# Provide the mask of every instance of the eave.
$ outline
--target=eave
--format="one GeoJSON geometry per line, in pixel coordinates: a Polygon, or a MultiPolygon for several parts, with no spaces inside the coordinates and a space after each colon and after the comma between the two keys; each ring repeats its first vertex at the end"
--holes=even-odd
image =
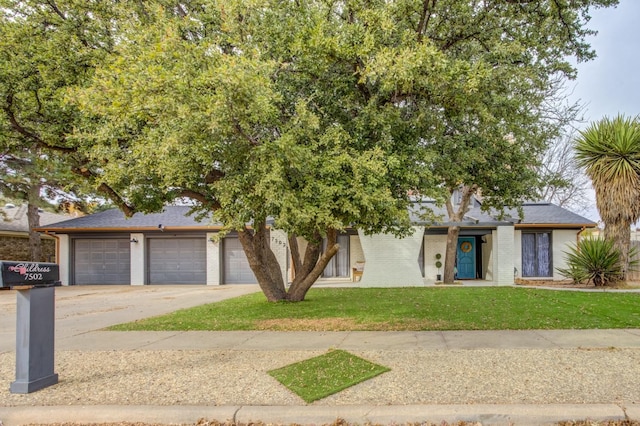
{"type": "Polygon", "coordinates": [[[183,227],[177,226],[164,226],[161,230],[157,227],[100,227],[78,228],[69,228],[65,227],[61,228],[52,228],[42,227],[35,229],[37,232],[66,234],[79,233],[106,232],[126,232],[130,233],[149,232],[159,233],[176,232],[193,232],[198,231],[202,232],[211,231],[219,231],[224,227],[217,225],[211,226],[198,226],[200,227],[188,226],[183,227]]]}

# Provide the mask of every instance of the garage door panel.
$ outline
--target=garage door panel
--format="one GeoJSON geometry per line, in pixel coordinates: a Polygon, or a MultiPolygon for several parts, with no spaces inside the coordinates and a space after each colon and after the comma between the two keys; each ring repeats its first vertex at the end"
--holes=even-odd
{"type": "Polygon", "coordinates": [[[237,238],[226,238],[223,240],[224,252],[224,284],[252,284],[257,282],[254,274],[249,265],[249,263],[240,242],[237,238]]]}
{"type": "Polygon", "coordinates": [[[154,238],[149,240],[149,266],[148,275],[150,284],[206,284],[206,238],[154,238]]]}
{"type": "Polygon", "coordinates": [[[74,284],[130,284],[130,244],[128,239],[77,239],[74,245],[74,284]]]}

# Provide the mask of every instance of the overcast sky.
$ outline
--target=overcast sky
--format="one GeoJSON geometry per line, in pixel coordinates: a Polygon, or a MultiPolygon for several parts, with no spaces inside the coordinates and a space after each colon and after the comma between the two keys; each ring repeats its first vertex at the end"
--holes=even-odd
{"type": "MultiPolygon", "coordinates": [[[[591,11],[592,18],[587,27],[598,31],[597,35],[588,39],[597,56],[594,60],[585,63],[577,64],[578,76],[576,80],[567,83],[572,91],[570,98],[573,102],[579,100],[584,107],[583,115],[586,122],[577,124],[578,128],[584,128],[590,122],[598,120],[605,116],[613,117],[619,114],[635,117],[640,113],[640,0],[620,0],[620,4],[615,8],[597,9],[591,11]]],[[[595,196],[589,191],[594,206],[585,212],[577,212],[592,220],[600,220],[595,204],[595,196]]]]}
{"type": "Polygon", "coordinates": [[[632,116],[640,115],[640,0],[621,0],[617,8],[597,9],[591,11],[592,19],[587,27],[599,31],[597,35],[589,38],[589,42],[596,51],[597,57],[590,62],[578,64],[578,79],[568,83],[573,89],[572,99],[582,101],[586,108],[584,115],[587,122],[598,120],[604,116],[612,117],[620,113],[632,116]]]}

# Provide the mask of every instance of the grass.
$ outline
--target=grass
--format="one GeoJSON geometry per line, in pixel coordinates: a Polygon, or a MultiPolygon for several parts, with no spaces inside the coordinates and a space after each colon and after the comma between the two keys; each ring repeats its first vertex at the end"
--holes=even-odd
{"type": "Polygon", "coordinates": [[[390,370],[385,367],[372,363],[342,350],[333,350],[323,355],[267,372],[286,387],[299,396],[308,403],[321,399],[390,370]]]}
{"type": "Polygon", "coordinates": [[[261,292],[220,302],[177,311],[170,314],[111,327],[111,330],[307,330],[313,331],[368,330],[426,330],[579,329],[640,328],[640,293],[577,292],[505,287],[462,288],[454,287],[420,288],[409,287],[405,288],[329,288],[311,289],[305,301],[297,303],[268,303],[261,292]]]}

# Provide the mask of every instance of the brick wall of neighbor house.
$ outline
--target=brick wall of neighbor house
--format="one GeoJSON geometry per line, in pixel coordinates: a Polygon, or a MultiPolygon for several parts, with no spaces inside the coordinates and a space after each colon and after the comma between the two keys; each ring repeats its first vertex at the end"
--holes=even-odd
{"type": "Polygon", "coordinates": [[[424,237],[424,256],[425,278],[428,281],[436,281],[438,273],[443,274],[444,272],[444,267],[446,247],[447,235],[429,235],[424,237]],[[437,252],[441,255],[440,261],[443,265],[439,270],[435,265],[437,252]]]}
{"type": "Polygon", "coordinates": [[[397,238],[391,234],[378,234],[367,236],[361,231],[359,231],[360,240],[366,261],[365,267],[361,282],[362,286],[369,287],[420,286],[424,284],[418,261],[421,246],[425,228],[416,226],[412,235],[404,238],[397,238]]]}
{"type": "MultiPolygon", "coordinates": [[[[29,261],[29,242],[28,238],[7,236],[2,236],[0,239],[0,259],[11,261],[29,261]]],[[[42,238],[42,244],[43,256],[39,261],[46,262],[55,262],[55,240],[42,238]]]]}

